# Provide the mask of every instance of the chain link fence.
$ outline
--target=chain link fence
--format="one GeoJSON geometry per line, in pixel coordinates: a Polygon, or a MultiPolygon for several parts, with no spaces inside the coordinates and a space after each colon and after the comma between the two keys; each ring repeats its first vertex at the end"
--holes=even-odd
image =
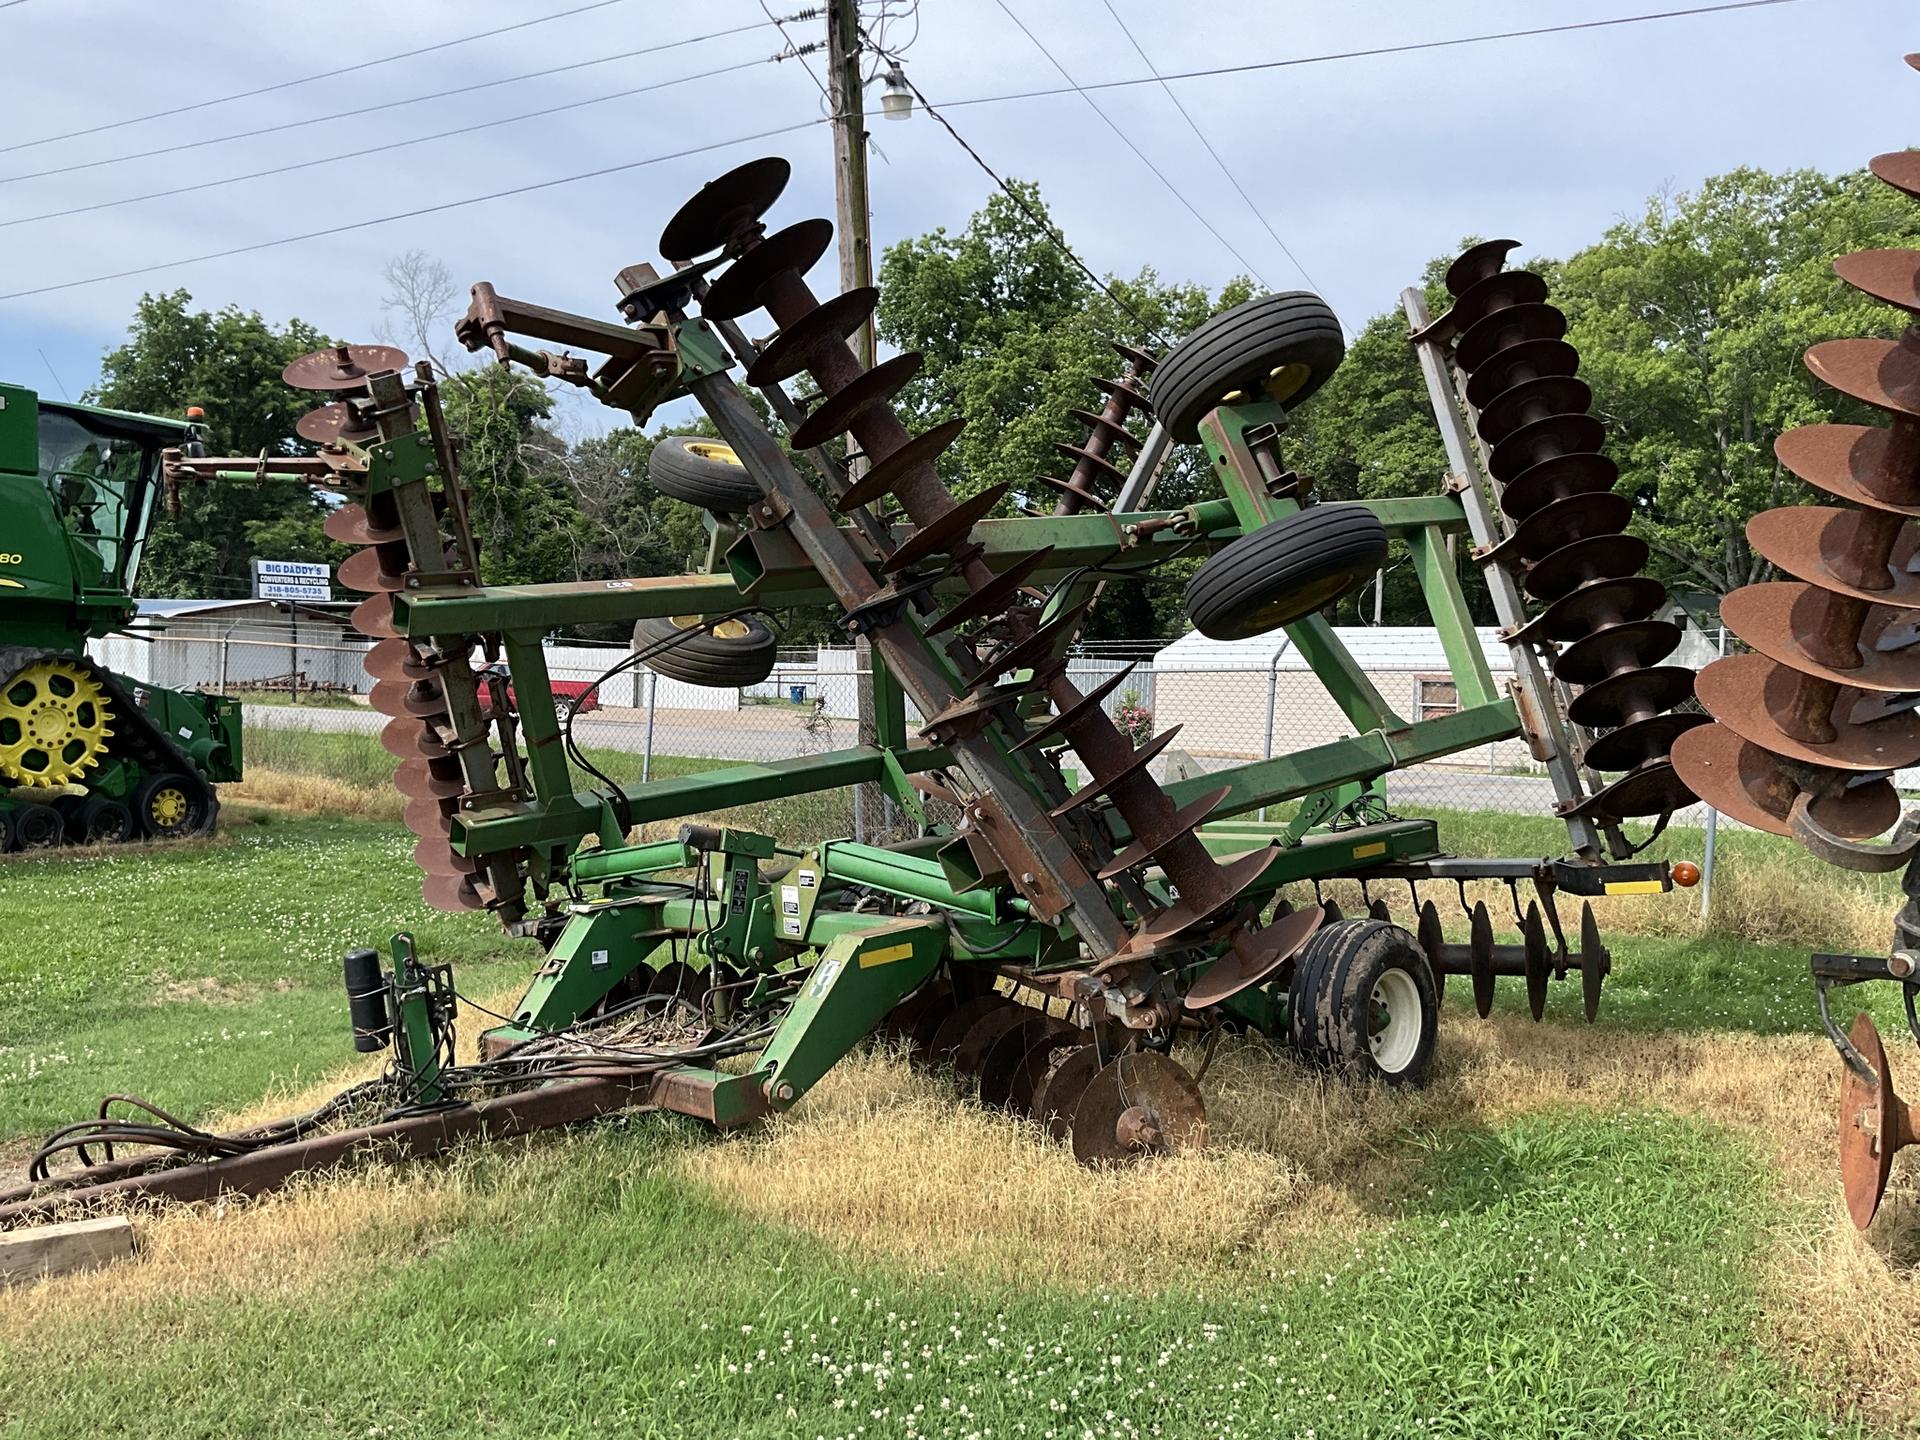
{"type": "MultiPolygon", "coordinates": [[[[594,764],[624,786],[746,763],[777,763],[873,741],[872,716],[862,717],[862,691],[871,673],[864,654],[852,647],[783,648],[774,672],[761,684],[738,690],[692,686],[636,665],[611,674],[631,652],[618,644],[555,643],[545,650],[550,678],[563,710],[573,704],[572,738],[594,764]]],[[[96,658],[137,683],[222,692],[245,701],[249,767],[330,776],[355,785],[384,785],[393,763],[376,740],[386,718],[371,710],[362,662],[369,642],[338,625],[316,622],[296,626],[247,623],[171,628],[159,638],[112,637],[95,645],[96,658]]],[[[1221,647],[1191,635],[1158,650],[1135,644],[1088,645],[1070,659],[1069,675],[1085,691],[1127,671],[1102,704],[1136,744],[1176,726],[1180,734],[1152,765],[1157,779],[1181,779],[1307,749],[1356,731],[1299,653],[1278,636],[1221,647]]],[[[1551,783],[1522,740],[1512,738],[1394,771],[1381,782],[1394,812],[1466,811],[1550,818],[1555,803],[1551,783]]],[[[1452,713],[1460,704],[1457,685],[1432,630],[1385,627],[1341,633],[1371,683],[1394,714],[1410,722],[1452,713]]],[[[757,806],[753,818],[796,839],[852,834],[879,843],[909,834],[907,819],[876,785],[757,806]]],[[[1481,634],[1498,685],[1507,680],[1506,650],[1490,630],[1481,634]]],[[[1679,826],[1704,823],[1704,806],[1673,817],[1679,826]]],[[[908,733],[916,732],[921,718],[908,703],[908,733]]]]}

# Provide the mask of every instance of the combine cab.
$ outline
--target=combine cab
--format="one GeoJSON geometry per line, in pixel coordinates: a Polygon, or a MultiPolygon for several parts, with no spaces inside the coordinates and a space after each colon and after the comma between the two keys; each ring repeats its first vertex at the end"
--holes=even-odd
{"type": "Polygon", "coordinates": [[[44,402],[28,389],[0,384],[0,687],[0,849],[36,849],[60,844],[177,838],[209,832],[218,810],[214,784],[239,779],[241,759],[240,706],[221,697],[149,687],[106,670],[87,655],[87,642],[123,628],[136,613],[131,591],[158,497],[161,450],[191,437],[188,424],[85,406],[44,402]]]}

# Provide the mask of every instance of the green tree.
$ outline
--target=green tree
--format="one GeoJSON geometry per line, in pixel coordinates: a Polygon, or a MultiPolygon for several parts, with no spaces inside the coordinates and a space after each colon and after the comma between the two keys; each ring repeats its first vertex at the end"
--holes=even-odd
{"type": "MultiPolygon", "coordinates": [[[[295,421],[316,403],[315,396],[286,387],[279,373],[292,359],[333,342],[297,318],[276,329],[256,313],[229,307],[216,312],[192,309],[192,295],[179,291],[142,297],[124,343],[104,356],[100,381],[87,395],[89,402],[132,411],[178,417],[192,404],[205,408],[210,447],[220,453],[282,455],[306,450],[291,438],[295,421]]],[[[186,489],[178,518],[162,514],[153,528],[138,580],[143,594],[194,598],[243,596],[248,593],[250,557],[336,561],[345,553],[320,533],[325,509],[319,497],[304,488],[217,483],[186,489]]]]}
{"type": "Polygon", "coordinates": [[[1847,251],[1920,244],[1920,222],[1910,202],[1864,172],[1829,177],[1807,170],[1779,174],[1744,168],[1706,181],[1695,192],[1655,195],[1639,219],[1615,226],[1597,243],[1567,260],[1553,296],[1570,318],[1569,338],[1582,352],[1582,372],[1611,431],[1608,450],[1622,468],[1620,487],[1640,508],[1633,528],[1654,546],[1653,574],[1677,587],[1723,592],[1765,577],[1767,565],[1746,543],[1745,522],[1760,509],[1821,499],[1776,462],[1771,443],[1784,429],[1831,420],[1884,423],[1884,417],[1813,381],[1800,358],[1809,344],[1838,336],[1897,336],[1905,317],[1838,280],[1831,263],[1847,251]]]}

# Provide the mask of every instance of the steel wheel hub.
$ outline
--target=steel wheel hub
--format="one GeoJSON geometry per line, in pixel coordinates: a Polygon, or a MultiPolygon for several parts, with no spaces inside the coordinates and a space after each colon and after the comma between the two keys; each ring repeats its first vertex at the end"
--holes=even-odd
{"type": "Polygon", "coordinates": [[[109,725],[111,713],[105,691],[87,670],[70,660],[54,659],[36,662],[17,673],[0,694],[0,774],[26,785],[51,787],[73,783],[98,764],[113,733],[109,725]]]}

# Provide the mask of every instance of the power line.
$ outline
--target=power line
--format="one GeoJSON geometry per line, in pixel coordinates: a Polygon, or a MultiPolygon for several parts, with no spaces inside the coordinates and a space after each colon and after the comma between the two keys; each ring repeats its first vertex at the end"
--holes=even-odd
{"type": "Polygon", "coordinates": [[[592,0],[592,3],[418,48],[248,90],[33,140],[0,146],[0,153],[8,153],[196,111],[237,100],[253,98],[325,79],[334,79],[390,63],[452,48],[479,40],[606,8],[625,0],[592,0]]]}
{"type": "Polygon", "coordinates": [[[0,220],[0,229],[201,191],[386,152],[569,111],[715,77],[779,61],[786,56],[774,54],[698,73],[682,75],[602,96],[568,102],[517,115],[501,117],[427,135],[413,137],[348,152],[341,152],[243,174],[8,220],[0,220]]]}
{"type": "Polygon", "coordinates": [[[380,217],[332,224],[323,229],[235,247],[220,251],[49,285],[0,294],[0,302],[21,299],[256,252],[373,227],[626,172],[737,145],[783,135],[827,123],[824,116],[805,121],[607,167],[426,206],[380,217]]]}
{"type": "Polygon", "coordinates": [[[809,62],[804,59],[805,51],[795,46],[785,27],[788,21],[795,21],[805,18],[814,18],[819,14],[817,10],[799,13],[784,19],[775,16],[765,0],[758,0],[759,5],[769,22],[775,26],[797,56],[801,57],[803,67],[816,86],[827,105],[831,109],[831,101],[828,88],[809,62]]]}
{"type": "MultiPolygon", "coordinates": [[[[1293,266],[1316,292],[1322,289],[1258,207],[1171,87],[1162,79],[1160,87],[1182,116],[1188,127],[1201,143],[1252,213],[1293,266]]],[[[1159,73],[1152,60],[1110,0],[1102,0],[1103,5],[1150,71],[1157,77],[1159,73]]]]}
{"type": "Polygon", "coordinates": [[[1012,10],[1006,0],[996,0],[996,4],[1053,66],[1116,136],[1140,159],[1162,184],[1264,289],[1271,289],[1253,266],[1221,231],[1199,211],[1160,169],[1077,82],[1053,54],[1012,10]]]}
{"type": "Polygon", "coordinates": [[[137,160],[142,160],[311,126],[546,77],[634,58],[649,57],[687,46],[766,28],[764,20],[661,44],[396,100],[379,102],[322,116],[311,117],[107,158],[0,177],[0,185],[82,171],[137,160]]]}
{"type": "Polygon", "coordinates": [[[1540,27],[1344,51],[1270,61],[1185,71],[1149,77],[1097,82],[967,98],[945,102],[950,108],[1100,91],[1349,60],[1451,48],[1514,39],[1602,29],[1665,20],[1743,11],[1798,3],[1802,0],[1734,0],[1728,3],[1540,27]]]}

